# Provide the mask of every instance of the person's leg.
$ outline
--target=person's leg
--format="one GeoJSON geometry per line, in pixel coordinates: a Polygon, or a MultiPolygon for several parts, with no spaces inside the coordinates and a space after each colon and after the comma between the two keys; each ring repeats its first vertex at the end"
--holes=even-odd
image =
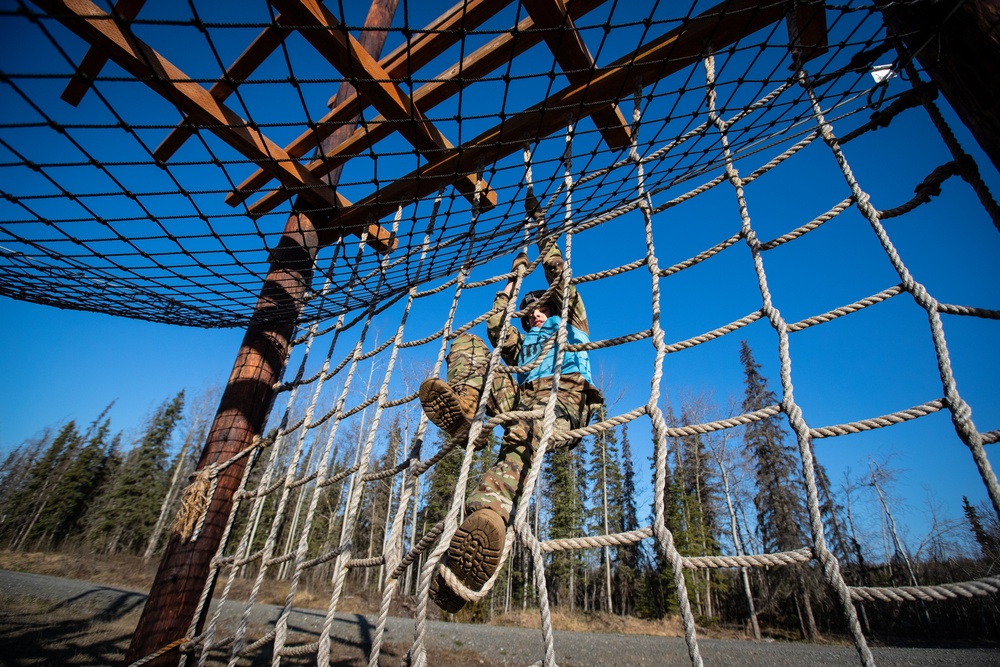
{"type": "MultiPolygon", "coordinates": [[[[477,335],[463,334],[453,341],[446,359],[447,369],[447,382],[436,377],[423,381],[418,394],[422,407],[432,422],[454,437],[467,432],[471,425],[488,370],[490,354],[486,345],[477,335]]],[[[487,403],[487,414],[491,416],[512,410],[518,399],[517,385],[503,368],[498,368],[493,376],[492,390],[487,403]]]]}
{"type": "Polygon", "coordinates": [[[447,371],[447,381],[431,377],[421,384],[418,395],[422,408],[430,420],[451,436],[458,436],[470,428],[480,396],[489,359],[489,352],[484,342],[476,336],[464,333],[452,342],[446,359],[447,371]]]}
{"type": "MultiPolygon", "coordinates": [[[[448,552],[448,566],[463,584],[477,591],[492,577],[500,563],[505,543],[506,528],[523,491],[524,478],[541,436],[541,419],[524,419],[507,426],[497,461],[485,474],[465,503],[467,517],[451,540],[448,552]]],[[[440,574],[432,581],[431,592],[432,598],[441,608],[453,613],[464,607],[465,601],[450,589],[440,574]]],[[[548,393],[523,392],[517,410],[532,410],[544,408],[548,393]]],[[[568,423],[561,415],[557,415],[556,431],[565,430],[568,423]]]]}

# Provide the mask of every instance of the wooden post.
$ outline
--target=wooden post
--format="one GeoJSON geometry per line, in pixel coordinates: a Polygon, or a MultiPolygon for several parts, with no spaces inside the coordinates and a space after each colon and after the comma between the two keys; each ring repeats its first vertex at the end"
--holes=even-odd
{"type": "MultiPolygon", "coordinates": [[[[224,462],[250,446],[255,436],[260,434],[275,396],[274,386],[281,377],[290,349],[290,341],[312,280],[319,243],[317,229],[329,225],[329,220],[301,212],[290,215],[278,245],[272,252],[271,265],[196,470],[218,462],[224,462]]],[[[233,505],[233,498],[249,460],[246,456],[220,473],[216,489],[197,540],[183,543],[177,535],[171,535],[125,659],[126,666],[185,638],[211,571],[211,561],[217,551],[233,505]]],[[[399,0],[374,0],[365,22],[365,28],[389,27],[399,0]]],[[[373,57],[378,58],[386,39],[387,31],[365,30],[359,41],[373,57]]],[[[178,650],[170,650],[146,663],[154,667],[175,667],[181,658],[178,650]]],[[[326,151],[353,133],[353,127],[345,127],[326,140],[321,148],[326,151]]],[[[346,99],[354,90],[348,82],[342,82],[337,97],[346,99]]],[[[334,187],[338,184],[340,169],[327,180],[334,187]]],[[[205,619],[203,615],[196,624],[196,633],[201,632],[205,619]]]]}
{"type": "Polygon", "coordinates": [[[938,0],[916,3],[895,3],[888,0],[876,0],[876,4],[881,8],[887,25],[900,37],[916,58],[998,170],[1000,170],[1000,107],[994,97],[1000,89],[1000,0],[967,0],[962,3],[938,0]]]}
{"type": "MultiPolygon", "coordinates": [[[[260,433],[274,397],[274,385],[281,377],[302,299],[311,283],[318,243],[314,222],[306,213],[290,216],[277,248],[272,252],[272,265],[261,292],[252,320],[247,329],[197,469],[228,460],[251,445],[255,436],[260,433]]],[[[125,665],[130,664],[184,637],[192,621],[233,504],[233,497],[250,457],[244,458],[219,473],[217,488],[211,500],[201,532],[196,540],[184,542],[176,535],[171,535],[125,659],[125,665]]],[[[156,666],[177,665],[180,653],[171,651],[147,663],[156,666]]]]}

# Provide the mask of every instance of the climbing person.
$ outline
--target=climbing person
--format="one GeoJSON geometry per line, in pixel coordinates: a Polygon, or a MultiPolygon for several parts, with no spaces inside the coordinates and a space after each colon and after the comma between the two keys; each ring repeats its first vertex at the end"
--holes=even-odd
{"type": "MultiPolygon", "coordinates": [[[[495,373],[485,410],[489,417],[512,411],[543,411],[554,386],[556,348],[554,340],[560,325],[564,297],[568,300],[567,344],[589,343],[589,326],[582,298],[574,285],[565,290],[564,260],[556,242],[545,238],[545,213],[531,195],[525,205],[537,228],[539,253],[550,290],[531,291],[522,299],[519,309],[523,333],[509,324],[501,348],[501,357],[508,365],[529,367],[514,376],[500,368],[495,373]]],[[[466,517],[453,536],[443,566],[448,568],[468,589],[480,590],[497,569],[505,546],[506,531],[520,496],[532,457],[542,438],[542,417],[521,419],[506,425],[498,458],[465,501],[466,517]]],[[[486,344],[476,335],[462,334],[453,341],[447,357],[447,381],[435,377],[422,382],[418,399],[429,419],[452,437],[464,437],[471,428],[486,377],[490,356],[486,344]]],[[[587,351],[563,351],[558,383],[554,435],[585,426],[604,399],[593,382],[587,351]]],[[[511,278],[495,298],[493,312],[487,320],[487,335],[494,346],[499,343],[504,317],[518,273],[531,264],[523,250],[514,259],[511,278]]],[[[455,614],[467,602],[450,588],[440,570],[431,582],[431,598],[444,610],[455,614]]],[[[577,446],[578,438],[561,446],[577,446]]]]}

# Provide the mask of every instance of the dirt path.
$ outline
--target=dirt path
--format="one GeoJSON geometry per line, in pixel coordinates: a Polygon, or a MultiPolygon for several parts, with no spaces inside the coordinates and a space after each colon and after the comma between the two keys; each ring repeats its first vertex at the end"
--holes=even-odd
{"type": "MultiPolygon", "coordinates": [[[[0,570],[0,597],[46,602],[49,611],[61,610],[110,621],[135,616],[145,601],[144,593],[68,579],[0,570]]],[[[682,638],[565,632],[554,632],[555,649],[559,667],[592,667],[657,665],[664,667],[686,667],[692,664],[682,638]]],[[[530,665],[543,658],[542,638],[539,630],[448,623],[432,621],[427,623],[427,646],[430,651],[452,652],[466,657],[456,664],[480,662],[469,658],[480,657],[486,665],[530,665]]],[[[705,665],[730,665],[789,667],[830,667],[862,664],[854,647],[846,647],[701,639],[699,645],[705,665]]],[[[951,647],[943,648],[873,648],[878,666],[995,667],[1000,664],[1000,649],[951,647]]],[[[51,634],[18,632],[19,624],[28,624],[31,620],[0,611],[0,666],[60,664],[55,655],[45,655],[45,647],[26,644],[51,640],[51,634]]],[[[374,623],[361,615],[338,615],[332,634],[341,644],[364,656],[371,645],[374,623]]],[[[288,625],[304,637],[314,639],[323,621],[323,611],[294,611],[288,625]]],[[[414,621],[392,617],[387,624],[386,644],[405,648],[413,641],[414,621]]],[[[252,613],[251,624],[267,625],[277,616],[278,607],[257,604],[252,613]]],[[[235,602],[223,615],[236,618],[241,610],[235,602]]],[[[399,664],[398,650],[393,658],[384,664],[399,664]]],[[[98,662],[72,661],[76,664],[109,664],[98,662]]],[[[126,638],[129,630],[120,630],[126,638]]]]}

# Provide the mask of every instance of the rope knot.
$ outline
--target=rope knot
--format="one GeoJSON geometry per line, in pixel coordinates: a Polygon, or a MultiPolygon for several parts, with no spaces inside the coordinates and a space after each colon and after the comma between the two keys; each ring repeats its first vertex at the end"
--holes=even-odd
{"type": "Polygon", "coordinates": [[[215,468],[211,465],[197,472],[193,480],[184,490],[180,506],[171,530],[185,543],[191,540],[195,529],[206,511],[211,499],[212,480],[215,468]]]}

